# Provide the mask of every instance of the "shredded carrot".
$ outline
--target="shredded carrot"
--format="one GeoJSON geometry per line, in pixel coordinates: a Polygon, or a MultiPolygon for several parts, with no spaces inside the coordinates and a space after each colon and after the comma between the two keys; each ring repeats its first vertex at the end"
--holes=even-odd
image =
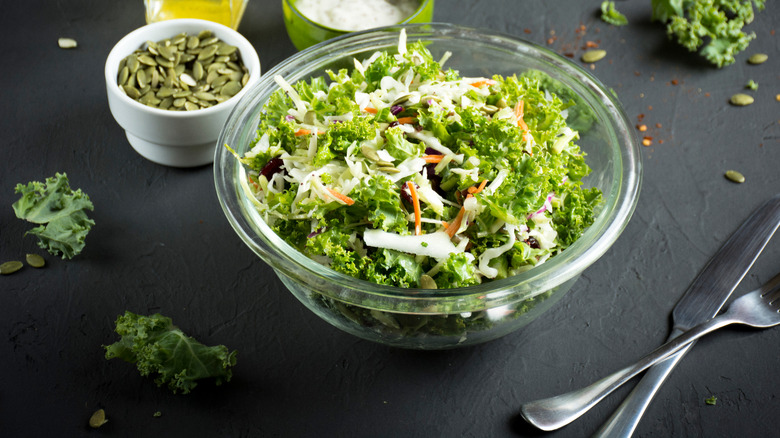
{"type": "Polygon", "coordinates": [[[415,235],[421,235],[421,213],[419,199],[415,186],[415,184],[411,181],[407,181],[406,184],[410,192],[414,209],[415,227],[415,235]]]}
{"type": "Polygon", "coordinates": [[[377,114],[378,112],[378,110],[372,107],[366,107],[365,106],[364,111],[373,114],[377,114]]]}
{"type": "MultiPolygon", "coordinates": [[[[312,131],[308,129],[300,128],[302,129],[298,129],[294,134],[294,135],[299,137],[300,136],[308,135],[312,133],[312,131]]],[[[317,130],[317,135],[321,135],[325,132],[317,130]]]]}
{"type": "Polygon", "coordinates": [[[443,226],[445,229],[449,227],[449,223],[446,221],[441,221],[442,228],[443,226]]]}
{"type": "Polygon", "coordinates": [[[528,131],[528,127],[523,119],[524,115],[524,101],[520,100],[514,108],[514,112],[517,119],[517,125],[523,129],[523,130],[528,131]]]}
{"type": "Polygon", "coordinates": [[[462,207],[456,217],[451,224],[449,224],[445,231],[449,236],[451,238],[455,236],[461,225],[461,223],[465,214],[465,207],[462,207]]]}
{"type": "Polygon", "coordinates": [[[441,162],[444,157],[444,155],[423,155],[421,158],[425,160],[426,163],[437,163],[441,162]]]}
{"type": "Polygon", "coordinates": [[[355,201],[351,198],[331,188],[326,187],[330,194],[347,205],[353,205],[355,201]]]}
{"type": "Polygon", "coordinates": [[[480,193],[485,187],[487,183],[487,179],[484,179],[477,188],[477,186],[475,186],[469,187],[467,191],[471,195],[480,193]]]}
{"type": "Polygon", "coordinates": [[[520,128],[524,130],[523,139],[528,143],[532,142],[533,138],[526,123],[523,118],[524,116],[524,101],[520,100],[514,108],[514,112],[517,119],[517,124],[520,128]]]}
{"type": "Polygon", "coordinates": [[[415,122],[417,120],[413,117],[399,117],[401,118],[397,118],[398,123],[401,124],[411,124],[415,122]]]}
{"type": "Polygon", "coordinates": [[[495,80],[489,79],[484,79],[486,80],[481,80],[470,83],[470,85],[478,88],[484,85],[495,85],[497,82],[495,80]]]}

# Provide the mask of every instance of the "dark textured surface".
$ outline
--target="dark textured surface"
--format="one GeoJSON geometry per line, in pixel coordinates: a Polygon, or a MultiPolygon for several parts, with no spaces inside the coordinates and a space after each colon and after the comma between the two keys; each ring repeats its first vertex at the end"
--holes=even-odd
{"type": "MultiPolygon", "coordinates": [[[[32,226],[14,217],[15,183],[43,179],[59,171],[68,173],[73,187],[82,188],[93,200],[95,225],[84,252],[69,262],[47,255],[48,267],[0,277],[0,437],[82,436],[505,437],[536,435],[515,415],[521,402],[557,394],[591,382],[643,355],[667,338],[672,307],[701,268],[751,210],[780,189],[780,36],[775,35],[780,9],[771,2],[750,27],[759,36],[732,66],[718,70],[666,40],[663,27],[650,22],[650,0],[617,1],[632,24],[617,29],[598,20],[598,1],[436,1],[435,20],[497,30],[526,38],[578,59],[587,40],[595,42],[609,53],[592,72],[618,94],[631,120],[645,122],[654,145],[643,148],[644,184],[636,213],[621,238],[552,310],[523,330],[483,346],[443,352],[416,352],[393,349],[353,338],[319,320],[287,293],[269,268],[245,247],[229,226],[216,199],[210,166],[182,171],[155,165],[134,153],[108,111],[102,67],[110,48],[125,34],[144,24],[142,1],[31,0],[6,9],[0,18],[5,42],[0,73],[2,163],[0,169],[0,262],[38,251],[34,237],[22,235],[32,226]],[[205,383],[188,396],[173,395],[144,378],[128,363],[104,360],[101,345],[114,342],[113,320],[127,309],[140,313],[161,312],[199,340],[240,350],[233,381],[221,388],[205,383]],[[755,104],[738,109],[726,102],[751,79],[759,83],[755,104]],[[109,422],[99,430],[90,430],[86,421],[97,408],[105,408],[109,422]],[[733,167],[748,178],[741,186],[727,181],[722,174],[733,167]],[[747,57],[755,51],[769,54],[769,61],[760,67],[746,64],[747,57]],[[56,47],[61,35],[78,39],[79,49],[67,51],[56,47]]],[[[726,329],[699,342],[664,385],[636,432],[641,437],[687,437],[780,436],[776,423],[780,404],[780,330],[726,329]],[[704,404],[709,396],[718,397],[716,406],[704,404]]],[[[280,2],[251,0],[240,30],[257,48],[265,71],[294,52],[283,27],[280,2]]],[[[624,387],[575,423],[548,437],[583,437],[595,432],[629,390],[624,387]]],[[[779,270],[780,244],[775,237],[735,294],[757,287],[779,270]]]]}

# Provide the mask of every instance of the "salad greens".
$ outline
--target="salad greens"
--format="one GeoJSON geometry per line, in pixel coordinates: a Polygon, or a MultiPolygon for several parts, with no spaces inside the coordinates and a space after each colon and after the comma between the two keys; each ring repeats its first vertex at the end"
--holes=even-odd
{"type": "MultiPolygon", "coordinates": [[[[536,266],[569,247],[594,220],[594,211],[603,197],[597,188],[584,188],[581,179],[591,172],[576,141],[580,134],[567,124],[567,116],[577,111],[575,98],[561,97],[544,86],[552,83],[541,71],[506,77],[461,77],[457,71],[441,68],[449,54],[437,62],[421,41],[407,45],[402,31],[396,53],[377,52],[362,61],[354,60],[355,68],[327,72],[327,76],[290,84],[278,76],[274,78],[280,87],[264,105],[254,145],[240,159],[244,165],[246,184],[264,221],[288,243],[316,261],[348,275],[373,282],[403,287],[422,287],[421,278],[426,275],[425,288],[456,288],[511,276],[536,266]]],[[[582,113],[581,127],[590,126],[587,113],[582,113]]]]}
{"type": "Polygon", "coordinates": [[[757,11],[764,10],[766,0],[652,0],[653,19],[667,24],[667,32],[670,37],[676,38],[678,43],[692,52],[700,50],[700,54],[719,68],[734,63],[734,55],[745,49],[755,37],[755,33],[746,33],[741,29],[754,20],[754,3],[757,11]]]}
{"type": "Polygon", "coordinates": [[[122,337],[118,342],[105,346],[107,359],[118,358],[136,365],[142,376],[156,375],[155,382],[159,387],[165,384],[175,393],[179,391],[186,394],[197,386],[197,379],[214,378],[217,385],[230,381],[232,374],[231,367],[236,364],[236,351],[231,352],[223,345],[209,347],[186,335],[172,323],[170,318],[158,314],[143,316],[127,311],[117,318],[115,331],[122,337]]]}
{"type": "Polygon", "coordinates": [[[12,205],[17,217],[40,225],[28,231],[27,234],[33,234],[39,238],[38,245],[53,255],[62,254],[62,258],[70,259],[81,252],[85,244],[85,239],[95,221],[87,218],[86,210],[93,211],[93,205],[88,196],[79,189],[74,191],[70,188],[68,179],[66,174],[56,173],[54,177],[45,179],[45,183],[34,181],[26,185],[18,184],[15,189],[15,193],[21,193],[21,198],[12,205]]]}
{"type": "Polygon", "coordinates": [[[627,25],[628,21],[624,14],[623,14],[616,9],[614,1],[605,0],[601,4],[601,19],[607,23],[612,24],[616,26],[620,26],[627,25]]]}

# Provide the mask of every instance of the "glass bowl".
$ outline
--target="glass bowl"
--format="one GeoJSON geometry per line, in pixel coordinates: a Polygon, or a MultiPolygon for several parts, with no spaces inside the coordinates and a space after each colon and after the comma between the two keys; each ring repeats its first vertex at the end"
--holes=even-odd
{"type": "Polygon", "coordinates": [[[243,241],[262,259],[271,266],[284,284],[304,305],[330,324],[356,336],[391,346],[415,349],[440,349],[477,344],[503,336],[524,326],[546,311],[570,289],[582,272],[606,252],[626,226],[637,202],[641,179],[641,161],[637,139],[629,121],[614,95],[589,73],[565,58],[547,49],[512,36],[447,24],[432,24],[388,27],[347,35],[301,52],[282,62],[263,76],[258,84],[241,99],[229,117],[218,141],[220,145],[229,145],[243,156],[254,139],[262,106],[277,87],[272,77],[279,74],[291,83],[322,75],[326,69],[350,68],[353,56],[361,59],[378,50],[393,50],[397,47],[400,28],[406,28],[408,42],[425,41],[435,60],[448,51],[452,53],[445,67],[457,69],[462,76],[510,75],[532,69],[544,72],[571,90],[593,124],[581,131],[579,143],[593,172],[583,181],[586,187],[599,187],[605,197],[594,222],[576,242],[548,261],[519,275],[463,288],[434,290],[401,288],[375,284],[338,273],[315,262],[293,248],[271,230],[256,211],[252,201],[245,193],[242,166],[224,146],[217,149],[214,166],[215,181],[219,200],[230,223],[243,241]]]}
{"type": "MultiPolygon", "coordinates": [[[[335,29],[311,20],[300,12],[295,5],[295,0],[282,0],[284,19],[286,30],[291,41],[298,50],[302,50],[318,43],[349,33],[349,31],[340,29],[335,29]]],[[[420,5],[413,13],[398,24],[419,23],[424,23],[431,22],[433,18],[434,6],[434,0],[420,0],[420,5]]]]}

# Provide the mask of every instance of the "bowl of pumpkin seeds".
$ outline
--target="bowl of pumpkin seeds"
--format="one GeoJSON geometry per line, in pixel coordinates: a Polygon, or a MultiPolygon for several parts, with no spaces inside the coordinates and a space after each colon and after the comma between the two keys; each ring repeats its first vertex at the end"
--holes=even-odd
{"type": "Polygon", "coordinates": [[[259,57],[250,42],[236,31],[224,25],[199,19],[174,19],[146,25],[128,34],[113,47],[106,60],[105,75],[109,107],[117,123],[124,129],[129,143],[141,156],[155,163],[175,167],[195,167],[213,162],[217,138],[229,114],[237,102],[259,79],[261,72],[259,57]]]}

